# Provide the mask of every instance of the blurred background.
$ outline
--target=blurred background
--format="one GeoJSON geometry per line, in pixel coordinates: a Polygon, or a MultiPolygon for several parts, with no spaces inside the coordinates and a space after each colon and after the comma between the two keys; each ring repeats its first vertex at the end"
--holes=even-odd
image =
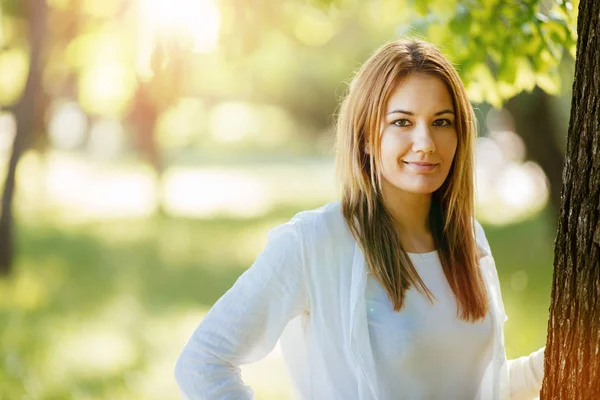
{"type": "MultiPolygon", "coordinates": [[[[458,68],[476,110],[480,130],[477,146],[477,217],[485,228],[495,256],[507,310],[506,345],[509,358],[527,354],[545,344],[557,214],[560,203],[561,176],[573,81],[577,2],[523,0],[0,0],[0,188],[2,192],[0,243],[0,399],[179,399],[172,371],[179,351],[209,308],[251,263],[266,243],[266,232],[299,212],[338,198],[333,168],[333,128],[337,106],[355,70],[379,45],[404,35],[415,35],[437,44],[458,68]]],[[[255,389],[257,399],[287,399],[292,395],[277,347],[264,361],[243,368],[244,379],[255,389]]]]}

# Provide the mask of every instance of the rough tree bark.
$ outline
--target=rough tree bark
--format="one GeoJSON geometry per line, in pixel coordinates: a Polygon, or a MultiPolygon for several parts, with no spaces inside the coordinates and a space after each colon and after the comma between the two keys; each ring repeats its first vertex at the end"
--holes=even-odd
{"type": "Polygon", "coordinates": [[[600,1],[580,1],[578,19],[578,38],[572,106],[568,134],[566,159],[563,175],[562,203],[555,246],[554,274],[545,360],[545,375],[540,399],[600,399],[600,190],[600,1]]]}
{"type": "Polygon", "coordinates": [[[13,220],[12,207],[14,195],[17,166],[22,155],[30,145],[35,129],[39,127],[39,123],[43,117],[43,106],[46,101],[42,89],[42,45],[46,31],[46,22],[47,8],[45,0],[29,0],[23,4],[28,24],[28,32],[30,47],[30,67],[23,95],[19,101],[14,107],[14,112],[17,128],[3,190],[0,219],[0,275],[8,275],[11,271],[13,256],[13,220]]]}

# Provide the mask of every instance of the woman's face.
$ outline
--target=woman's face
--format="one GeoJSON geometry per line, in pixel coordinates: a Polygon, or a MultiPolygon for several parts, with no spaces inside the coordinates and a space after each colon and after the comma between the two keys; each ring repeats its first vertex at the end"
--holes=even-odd
{"type": "Polygon", "coordinates": [[[389,188],[416,194],[430,194],[441,187],[449,173],[457,147],[458,140],[455,125],[455,112],[450,92],[443,81],[436,76],[416,73],[405,77],[393,91],[387,105],[382,123],[381,152],[381,166],[382,184],[389,188]]]}

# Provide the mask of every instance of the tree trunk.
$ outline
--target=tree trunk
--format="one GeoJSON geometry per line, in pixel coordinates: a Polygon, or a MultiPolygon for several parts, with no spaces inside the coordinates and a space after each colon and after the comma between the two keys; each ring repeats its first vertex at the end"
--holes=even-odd
{"type": "Polygon", "coordinates": [[[600,1],[581,1],[579,6],[578,23],[578,37],[573,96],[567,144],[567,152],[563,178],[562,202],[555,245],[554,272],[545,362],[545,375],[540,399],[600,399],[600,187],[600,1]]]}
{"type": "Polygon", "coordinates": [[[25,13],[28,23],[28,31],[30,47],[30,67],[23,95],[14,108],[14,113],[17,127],[3,192],[2,199],[0,221],[0,275],[9,275],[12,269],[13,253],[13,220],[12,207],[15,189],[15,181],[18,163],[22,155],[29,146],[39,118],[43,118],[43,112],[44,96],[42,88],[41,58],[43,38],[46,32],[46,0],[29,0],[25,5],[25,13]]]}
{"type": "Polygon", "coordinates": [[[163,186],[164,162],[159,144],[157,140],[155,131],[158,118],[162,111],[151,96],[149,84],[145,82],[139,82],[137,91],[129,118],[134,130],[137,139],[136,143],[138,148],[143,154],[155,173],[157,192],[157,211],[160,215],[164,213],[164,205],[162,191],[163,186]]]}

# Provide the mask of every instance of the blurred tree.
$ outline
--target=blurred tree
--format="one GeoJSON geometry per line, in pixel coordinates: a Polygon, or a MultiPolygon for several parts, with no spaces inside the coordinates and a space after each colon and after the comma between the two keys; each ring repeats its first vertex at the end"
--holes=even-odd
{"type": "Polygon", "coordinates": [[[551,106],[551,95],[536,87],[531,93],[524,92],[507,101],[506,106],[515,120],[515,131],[523,138],[526,148],[527,158],[540,165],[548,179],[550,192],[550,203],[556,223],[561,203],[562,171],[562,161],[565,155],[560,142],[566,138],[566,133],[562,132],[551,106]]]}
{"type": "Polygon", "coordinates": [[[570,123],[568,132],[567,153],[563,176],[562,203],[556,240],[553,283],[545,360],[545,375],[540,399],[600,399],[600,181],[600,79],[598,74],[600,63],[600,1],[582,1],[579,6],[578,29],[578,39],[570,123]]]}
{"type": "Polygon", "coordinates": [[[12,209],[15,185],[15,180],[19,159],[30,145],[35,134],[45,131],[44,123],[45,111],[47,107],[47,99],[42,86],[42,74],[44,62],[43,57],[43,44],[45,36],[47,19],[47,9],[45,0],[26,0],[18,3],[18,7],[27,20],[27,33],[29,41],[29,69],[23,94],[13,109],[16,122],[16,130],[2,196],[2,209],[0,217],[0,274],[5,275],[10,274],[13,257],[13,216],[12,209]]]}
{"type": "MultiPolygon", "coordinates": [[[[162,187],[162,177],[164,170],[164,162],[159,145],[156,139],[156,124],[160,115],[176,103],[178,99],[186,93],[187,78],[190,71],[190,64],[192,56],[192,43],[185,36],[175,35],[163,35],[157,39],[151,51],[150,58],[151,77],[144,79],[138,78],[138,83],[132,106],[127,118],[131,124],[131,128],[136,134],[138,148],[142,150],[147,160],[154,170],[160,192],[162,187]]],[[[157,200],[158,211],[162,213],[164,210],[161,193],[157,200]]]]}

